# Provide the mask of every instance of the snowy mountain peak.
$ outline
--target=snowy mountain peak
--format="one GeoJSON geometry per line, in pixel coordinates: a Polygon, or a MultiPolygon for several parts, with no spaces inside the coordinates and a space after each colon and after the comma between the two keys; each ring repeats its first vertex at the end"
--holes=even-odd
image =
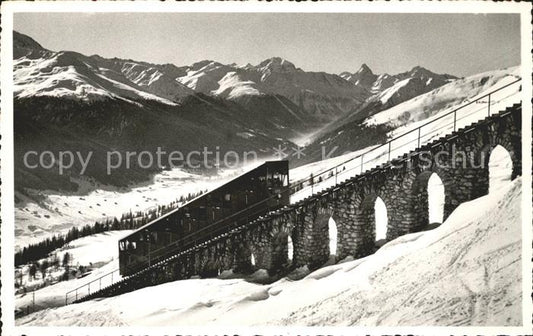
{"type": "Polygon", "coordinates": [[[373,73],[371,69],[370,69],[366,63],[363,63],[360,68],[356,73],[359,74],[368,74],[373,75],[373,73]]]}
{"type": "Polygon", "coordinates": [[[293,72],[297,70],[295,66],[292,62],[286,60],[280,57],[273,57],[268,59],[267,59],[260,63],[257,67],[261,69],[268,70],[272,72],[293,72]]]}
{"type": "Polygon", "coordinates": [[[438,75],[425,68],[420,66],[415,66],[408,72],[411,77],[431,77],[436,76],[438,75]]]}
{"type": "Polygon", "coordinates": [[[174,80],[176,77],[185,71],[174,66],[153,64],[115,58],[107,59],[97,55],[88,56],[72,51],[62,51],[56,52],[45,49],[30,37],[14,31],[14,93],[19,98],[24,98],[44,96],[85,101],[116,99],[127,101],[133,100],[137,101],[146,100],[158,101],[168,105],[174,105],[182,98],[195,93],[174,80]]]}
{"type": "Polygon", "coordinates": [[[374,74],[367,64],[363,63],[357,72],[354,73],[344,72],[340,74],[341,77],[359,87],[363,88],[368,91],[369,91],[376,80],[378,76],[374,74]]]}
{"type": "Polygon", "coordinates": [[[221,64],[215,61],[209,60],[204,60],[195,63],[190,66],[190,70],[193,71],[197,71],[207,67],[215,67],[223,64],[221,64]]]}

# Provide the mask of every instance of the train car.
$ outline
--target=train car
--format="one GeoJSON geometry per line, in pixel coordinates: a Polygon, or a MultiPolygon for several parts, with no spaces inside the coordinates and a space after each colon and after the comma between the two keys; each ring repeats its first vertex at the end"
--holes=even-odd
{"type": "Polygon", "coordinates": [[[196,198],[180,207],[143,226],[119,241],[119,255],[120,275],[125,276],[130,275],[196,244],[200,243],[227,231],[231,228],[245,224],[270,211],[278,209],[289,204],[289,176],[288,161],[268,161],[256,168],[243,174],[221,186],[196,198]]]}

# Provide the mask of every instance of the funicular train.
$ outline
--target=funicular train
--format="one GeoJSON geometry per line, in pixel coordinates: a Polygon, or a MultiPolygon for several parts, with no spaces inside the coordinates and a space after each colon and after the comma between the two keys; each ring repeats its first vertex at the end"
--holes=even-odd
{"type": "Polygon", "coordinates": [[[130,275],[188,248],[228,231],[232,228],[249,222],[270,211],[278,209],[289,204],[289,176],[288,161],[268,161],[258,167],[203,195],[143,226],[119,241],[119,269],[122,276],[130,275]]]}

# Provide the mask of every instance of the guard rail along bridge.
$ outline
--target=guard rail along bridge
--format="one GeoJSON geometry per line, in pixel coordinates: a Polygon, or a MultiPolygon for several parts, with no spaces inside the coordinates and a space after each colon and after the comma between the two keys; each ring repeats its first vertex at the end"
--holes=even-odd
{"type": "Polygon", "coordinates": [[[223,270],[233,270],[237,272],[249,272],[254,268],[268,270],[270,274],[281,273],[306,265],[311,269],[318,268],[330,258],[328,220],[332,217],[337,227],[337,242],[336,261],[351,256],[359,258],[373,253],[375,248],[375,220],[374,203],[378,196],[385,202],[388,217],[386,241],[424,229],[428,224],[428,199],[427,186],[430,175],[438,174],[444,186],[444,220],[462,203],[487,194],[489,185],[488,158],[493,148],[499,144],[509,152],[512,162],[512,179],[521,174],[521,104],[519,96],[521,86],[519,79],[436,117],[410,131],[368,151],[321,172],[308,179],[292,183],[288,188],[291,195],[291,204],[244,224],[238,223],[239,211],[224,220],[235,218],[234,223],[217,230],[209,230],[203,241],[196,241],[175,251],[170,245],[163,253],[155,254],[148,267],[122,278],[116,270],[67,293],[65,297],[65,304],[85,301],[93,298],[113,296],[151,285],[188,278],[195,275],[215,276],[223,270]],[[292,261],[288,257],[289,236],[293,246],[292,261]]]}

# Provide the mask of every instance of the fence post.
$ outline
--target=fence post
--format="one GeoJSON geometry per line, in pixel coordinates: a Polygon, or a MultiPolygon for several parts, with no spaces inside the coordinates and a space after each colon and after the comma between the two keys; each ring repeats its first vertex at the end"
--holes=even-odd
{"type": "Polygon", "coordinates": [[[421,136],[421,127],[418,127],[418,143],[417,148],[420,148],[421,136]]]}
{"type": "Polygon", "coordinates": [[[391,142],[393,141],[389,141],[388,148],[388,158],[387,162],[390,161],[391,151],[391,142]]]}
{"type": "Polygon", "coordinates": [[[335,184],[337,184],[337,181],[338,169],[336,165],[335,170],[335,184]]]}
{"type": "Polygon", "coordinates": [[[360,172],[362,175],[363,171],[363,164],[364,164],[363,160],[364,154],[362,154],[361,157],[361,170],[360,172]]]}
{"type": "Polygon", "coordinates": [[[491,94],[489,94],[488,97],[488,116],[489,118],[491,114],[490,113],[491,98],[491,94]]]}
{"type": "Polygon", "coordinates": [[[454,110],[454,124],[453,122],[454,128],[454,133],[456,130],[456,110],[454,110]]]}
{"type": "Polygon", "coordinates": [[[76,287],[75,294],[75,298],[77,302],[78,299],[78,290],[76,287]]]}

